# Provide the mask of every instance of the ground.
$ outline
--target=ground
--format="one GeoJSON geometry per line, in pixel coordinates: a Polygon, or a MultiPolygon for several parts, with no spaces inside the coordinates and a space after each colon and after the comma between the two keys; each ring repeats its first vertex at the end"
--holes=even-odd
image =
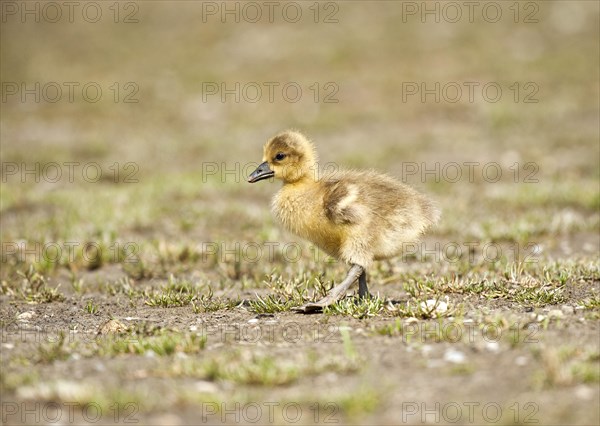
{"type": "Polygon", "coordinates": [[[100,18],[76,6],[70,23],[67,4],[57,23],[51,7],[23,15],[24,1],[4,4],[1,31],[2,114],[0,118],[2,177],[0,194],[2,255],[0,299],[2,423],[7,424],[283,424],[599,424],[600,418],[600,289],[599,4],[587,1],[477,2],[472,17],[461,2],[428,2],[435,14],[423,14],[423,2],[294,2],[301,19],[277,2],[271,23],[264,3],[257,23],[250,5],[230,1],[231,15],[223,14],[224,2],[157,2],[98,3],[100,18]],[[353,294],[320,314],[294,314],[291,308],[318,298],[346,275],[347,267],[281,229],[270,213],[270,199],[281,184],[269,180],[251,185],[244,179],[260,161],[265,140],[284,128],[300,128],[317,143],[321,168],[374,168],[409,183],[433,198],[442,210],[441,222],[416,245],[407,245],[403,256],[376,263],[369,271],[370,300],[360,300],[353,294]]]}

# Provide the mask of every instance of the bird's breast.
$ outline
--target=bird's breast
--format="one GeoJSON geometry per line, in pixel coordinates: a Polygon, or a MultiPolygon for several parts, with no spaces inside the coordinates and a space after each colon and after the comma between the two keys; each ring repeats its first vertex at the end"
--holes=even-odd
{"type": "Polygon", "coordinates": [[[315,208],[315,204],[319,204],[318,201],[305,192],[296,191],[294,192],[281,190],[274,198],[272,206],[274,214],[278,218],[285,228],[294,233],[304,237],[307,232],[318,226],[317,221],[318,213],[315,208]]]}
{"type": "Polygon", "coordinates": [[[335,256],[339,250],[340,242],[339,230],[328,221],[323,210],[323,200],[322,195],[318,191],[304,190],[289,191],[284,188],[273,198],[272,209],[274,214],[286,229],[295,234],[312,242],[320,248],[330,254],[335,256]]]}

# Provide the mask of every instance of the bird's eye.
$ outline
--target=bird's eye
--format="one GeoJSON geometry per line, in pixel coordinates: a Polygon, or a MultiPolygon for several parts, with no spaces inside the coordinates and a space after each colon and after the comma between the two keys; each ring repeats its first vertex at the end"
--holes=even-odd
{"type": "Polygon", "coordinates": [[[276,160],[279,161],[283,160],[286,156],[284,153],[278,153],[275,157],[276,160]]]}

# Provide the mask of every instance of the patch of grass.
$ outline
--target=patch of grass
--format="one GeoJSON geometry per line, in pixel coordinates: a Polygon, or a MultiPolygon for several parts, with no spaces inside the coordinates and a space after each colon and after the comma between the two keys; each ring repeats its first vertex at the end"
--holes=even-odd
{"type": "Polygon", "coordinates": [[[169,278],[168,283],[159,291],[153,291],[148,294],[145,303],[147,305],[155,307],[178,307],[190,305],[193,301],[197,299],[197,293],[202,290],[202,286],[198,286],[188,281],[175,279],[172,275],[169,278]]]}
{"type": "Polygon", "coordinates": [[[359,363],[344,356],[331,355],[327,357],[318,357],[315,352],[299,353],[291,357],[280,357],[273,354],[266,354],[253,350],[235,350],[219,356],[202,360],[195,358],[179,359],[166,370],[156,372],[160,375],[192,377],[213,381],[229,381],[237,384],[263,386],[281,386],[290,384],[307,377],[314,376],[327,372],[350,373],[359,370],[359,363]]]}
{"type": "Polygon", "coordinates": [[[177,353],[195,354],[200,352],[204,349],[206,342],[206,336],[202,336],[188,333],[186,334],[171,332],[156,335],[146,336],[136,336],[131,334],[107,337],[98,339],[92,349],[94,354],[102,356],[116,356],[122,354],[142,355],[146,354],[150,351],[158,356],[168,356],[177,353]]]}
{"type": "Polygon", "coordinates": [[[303,302],[298,303],[297,300],[290,299],[286,300],[280,296],[274,295],[268,295],[263,298],[257,295],[255,300],[250,300],[249,305],[252,311],[258,314],[276,313],[278,312],[289,311],[293,307],[301,305],[303,302]]]}
{"type": "Polygon", "coordinates": [[[413,295],[453,293],[464,295],[475,295],[490,300],[501,299],[528,306],[539,307],[564,303],[567,299],[565,292],[566,287],[577,280],[589,280],[594,274],[593,270],[582,270],[582,265],[566,267],[555,264],[538,269],[537,265],[528,265],[524,263],[515,263],[506,268],[503,273],[487,273],[483,275],[479,275],[472,273],[465,277],[440,278],[437,283],[419,284],[410,284],[407,290],[413,295]]]}
{"type": "Polygon", "coordinates": [[[441,295],[439,295],[434,299],[424,299],[412,298],[404,303],[394,304],[389,303],[386,309],[392,316],[407,317],[421,319],[432,319],[452,316],[460,313],[460,307],[456,307],[452,305],[447,296],[443,299],[441,295]]]}
{"type": "Polygon", "coordinates": [[[130,299],[135,298],[143,297],[145,295],[143,291],[135,288],[134,286],[134,282],[131,278],[127,277],[123,277],[116,281],[110,282],[103,282],[100,287],[100,291],[109,295],[114,296],[119,294],[123,294],[129,297],[130,299]]]}
{"type": "Polygon", "coordinates": [[[308,301],[314,301],[325,296],[333,285],[327,285],[323,282],[322,277],[308,276],[303,274],[291,280],[286,280],[280,275],[272,273],[267,276],[266,285],[272,293],[264,297],[256,295],[256,299],[249,302],[252,310],[257,313],[274,313],[288,311],[293,307],[299,306],[308,301]],[[309,296],[309,290],[312,290],[312,297],[309,296]]]}
{"type": "Polygon", "coordinates": [[[212,287],[204,284],[197,284],[184,280],[177,280],[171,275],[167,284],[163,286],[161,290],[154,290],[146,293],[145,305],[156,307],[178,307],[191,305],[194,313],[212,312],[227,309],[231,309],[242,303],[238,300],[234,300],[215,298],[212,287]]]}
{"type": "Polygon", "coordinates": [[[542,368],[534,374],[534,382],[537,388],[549,388],[565,386],[570,386],[582,383],[596,383],[600,382],[600,355],[596,349],[592,350],[585,350],[584,348],[572,346],[562,346],[557,348],[553,347],[547,347],[533,351],[534,357],[540,361],[542,368]]]}
{"type": "Polygon", "coordinates": [[[89,299],[86,304],[85,309],[84,307],[85,312],[90,313],[88,314],[94,315],[98,313],[99,311],[98,305],[96,305],[92,299],[89,299]]]}
{"type": "Polygon", "coordinates": [[[0,388],[4,391],[13,391],[26,386],[30,386],[38,383],[40,379],[39,372],[30,368],[28,368],[18,372],[8,371],[0,375],[0,388]]]}
{"type": "Polygon", "coordinates": [[[385,308],[386,300],[377,296],[367,298],[351,297],[345,298],[323,309],[325,314],[350,316],[356,318],[361,319],[369,317],[373,317],[383,312],[385,308]]]}
{"type": "Polygon", "coordinates": [[[563,292],[563,288],[553,288],[549,286],[543,286],[541,287],[528,287],[518,289],[514,295],[514,301],[524,305],[537,307],[564,303],[567,299],[563,292]]]}
{"type": "Polygon", "coordinates": [[[192,308],[194,313],[196,314],[208,312],[212,312],[227,309],[231,309],[236,307],[242,302],[239,300],[233,300],[217,298],[213,298],[213,292],[211,287],[209,287],[209,292],[198,297],[195,297],[191,302],[192,308]]]}
{"type": "Polygon", "coordinates": [[[579,362],[575,362],[571,367],[570,372],[575,382],[580,383],[588,383],[588,384],[600,382],[600,367],[597,359],[595,362],[591,361],[579,362]]]}
{"type": "Polygon", "coordinates": [[[363,387],[352,393],[336,398],[335,408],[331,408],[331,414],[333,415],[338,412],[335,410],[339,407],[340,411],[346,415],[350,420],[376,411],[382,402],[382,398],[380,394],[371,388],[363,387]]]}
{"type": "Polygon", "coordinates": [[[180,293],[167,290],[165,291],[155,292],[149,295],[145,303],[146,305],[154,307],[166,307],[164,308],[186,306],[190,304],[194,299],[194,295],[187,293],[180,293]]]}
{"type": "Polygon", "coordinates": [[[38,272],[31,263],[29,267],[26,271],[16,271],[17,276],[21,278],[19,283],[17,279],[11,280],[11,284],[3,280],[1,284],[1,294],[5,294],[15,298],[23,300],[29,303],[50,303],[64,300],[64,296],[59,292],[58,288],[52,288],[47,285],[46,278],[38,272]]]}
{"type": "Polygon", "coordinates": [[[65,333],[61,331],[58,336],[58,340],[56,342],[52,342],[43,344],[38,347],[38,356],[37,361],[41,363],[51,363],[58,360],[62,360],[67,359],[70,354],[70,350],[66,347],[65,342],[66,337],[65,333]]]}
{"type": "Polygon", "coordinates": [[[457,364],[459,365],[454,365],[450,368],[449,373],[452,375],[467,376],[472,374],[475,372],[475,368],[473,365],[467,364],[457,364]]]}
{"type": "Polygon", "coordinates": [[[71,287],[75,293],[75,294],[80,295],[82,294],[84,285],[84,280],[82,279],[77,279],[75,275],[76,274],[72,274],[71,279],[71,287]]]}
{"type": "Polygon", "coordinates": [[[222,380],[231,381],[240,384],[252,385],[273,386],[283,385],[295,382],[301,375],[300,368],[292,363],[285,363],[271,356],[252,355],[246,362],[237,364],[233,363],[225,363],[219,359],[212,359],[204,366],[206,378],[210,380],[222,380]]]}
{"type": "Polygon", "coordinates": [[[345,354],[348,359],[352,361],[356,361],[357,357],[356,350],[352,342],[350,334],[348,330],[347,326],[341,326],[339,330],[342,338],[343,346],[345,354]]]}
{"type": "Polygon", "coordinates": [[[276,295],[288,300],[295,300],[300,304],[306,301],[314,301],[326,296],[330,289],[333,288],[333,282],[326,283],[321,275],[308,275],[305,273],[297,275],[290,280],[286,280],[280,275],[273,272],[268,274],[265,283],[269,290],[276,295]],[[309,296],[309,290],[313,291],[312,297],[309,296]]]}
{"type": "Polygon", "coordinates": [[[384,325],[384,326],[377,327],[373,330],[380,335],[389,336],[402,335],[404,330],[404,325],[400,319],[396,319],[394,323],[384,325]]]}
{"type": "Polygon", "coordinates": [[[596,294],[594,294],[594,295],[581,301],[579,305],[580,306],[587,310],[596,310],[600,309],[600,295],[596,294]]]}
{"type": "Polygon", "coordinates": [[[423,342],[437,342],[448,341],[452,343],[456,343],[456,336],[452,333],[453,327],[449,324],[457,324],[458,329],[461,337],[465,334],[462,326],[455,322],[443,323],[441,318],[436,322],[426,322],[428,321],[405,323],[399,317],[393,323],[374,328],[374,332],[380,335],[394,337],[399,336],[407,342],[411,341],[413,337],[423,342]]]}

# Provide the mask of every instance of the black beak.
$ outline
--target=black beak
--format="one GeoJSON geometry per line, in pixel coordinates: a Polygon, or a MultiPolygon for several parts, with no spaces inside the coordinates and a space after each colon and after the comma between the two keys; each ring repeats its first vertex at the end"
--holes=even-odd
{"type": "Polygon", "coordinates": [[[270,177],[274,176],[274,172],[270,169],[268,163],[265,161],[258,166],[255,171],[251,173],[247,180],[250,184],[261,180],[270,178],[270,177]]]}

